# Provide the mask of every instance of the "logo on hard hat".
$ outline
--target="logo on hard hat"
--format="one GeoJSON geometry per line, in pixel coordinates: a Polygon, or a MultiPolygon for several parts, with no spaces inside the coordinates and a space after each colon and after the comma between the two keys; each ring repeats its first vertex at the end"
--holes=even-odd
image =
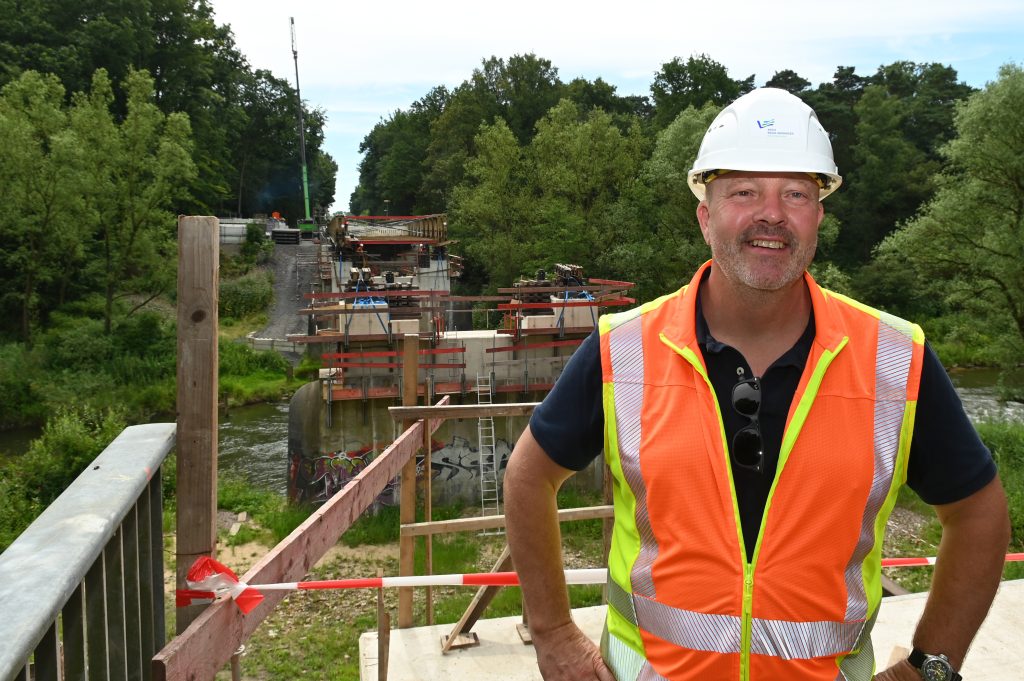
{"type": "Polygon", "coordinates": [[[772,119],[768,119],[764,120],[757,120],[757,124],[759,128],[763,129],[774,126],[776,120],[772,119]]]}

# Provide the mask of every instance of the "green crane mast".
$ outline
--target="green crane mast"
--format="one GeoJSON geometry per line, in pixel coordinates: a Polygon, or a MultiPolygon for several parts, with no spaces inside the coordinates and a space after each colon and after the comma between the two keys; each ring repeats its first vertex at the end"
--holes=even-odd
{"type": "Polygon", "coordinates": [[[311,216],[305,143],[304,119],[299,78],[297,44],[294,17],[290,17],[292,53],[295,67],[298,121],[300,144],[300,153],[305,214],[305,219],[298,222],[302,238],[312,238],[315,230],[315,224],[311,216]]]}

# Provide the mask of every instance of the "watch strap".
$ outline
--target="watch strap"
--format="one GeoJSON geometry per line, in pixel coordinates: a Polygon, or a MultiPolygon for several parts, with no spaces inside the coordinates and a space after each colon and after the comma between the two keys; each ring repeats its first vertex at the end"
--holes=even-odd
{"type": "MultiPolygon", "coordinates": [[[[925,661],[927,654],[918,648],[914,647],[909,655],[907,659],[910,664],[920,672],[925,661]]],[[[952,676],[951,681],[962,681],[962,677],[956,670],[952,670],[952,676]]]]}

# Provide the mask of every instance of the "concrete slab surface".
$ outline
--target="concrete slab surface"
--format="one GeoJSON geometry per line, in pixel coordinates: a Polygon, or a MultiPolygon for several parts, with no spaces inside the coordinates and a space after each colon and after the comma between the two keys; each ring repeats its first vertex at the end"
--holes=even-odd
{"type": "MultiPolygon", "coordinates": [[[[532,647],[522,643],[516,630],[519,616],[480,620],[473,628],[480,640],[479,646],[441,654],[441,639],[454,625],[448,624],[391,631],[388,681],[541,681],[532,647]]],[[[980,630],[961,673],[966,680],[983,679],[987,681],[1020,681],[1023,677],[1017,655],[1024,642],[1024,579],[1003,582],[990,614],[980,630]]],[[[895,648],[909,648],[912,634],[924,606],[926,593],[884,598],[873,634],[877,668],[881,669],[887,666],[895,648]]],[[[360,637],[360,681],[377,681],[378,668],[376,632],[367,632],[360,637]]],[[[575,609],[572,615],[582,630],[595,641],[599,640],[604,620],[605,606],[575,609]]]]}

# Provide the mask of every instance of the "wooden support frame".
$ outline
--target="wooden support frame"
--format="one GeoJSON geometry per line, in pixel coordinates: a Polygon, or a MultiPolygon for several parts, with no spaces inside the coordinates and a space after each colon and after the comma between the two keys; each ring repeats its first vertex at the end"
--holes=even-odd
{"type": "Polygon", "coordinates": [[[429,418],[451,419],[508,416],[526,416],[531,414],[533,410],[539,403],[514,403],[483,405],[476,404],[415,407],[389,407],[388,410],[394,420],[429,418]]]}
{"type": "MultiPolygon", "coordinates": [[[[300,580],[370,505],[388,482],[395,477],[422,444],[424,426],[433,434],[443,421],[437,419],[417,422],[403,433],[337,494],[330,499],[240,578],[244,582],[257,584],[300,580]]],[[[183,634],[174,639],[153,658],[153,679],[157,681],[211,678],[229,662],[231,656],[285,596],[285,592],[266,592],[263,604],[244,616],[230,599],[222,599],[207,607],[183,634]]]]}
{"type": "MultiPolygon", "coordinates": [[[[461,648],[480,644],[478,638],[465,635],[480,618],[501,587],[497,586],[484,586],[479,588],[473,599],[462,616],[453,629],[448,635],[441,638],[442,648],[442,655],[448,652],[453,648],[461,648]]],[[[509,547],[507,543],[490,572],[501,572],[510,571],[512,564],[512,560],[509,547]]]]}
{"type": "MultiPolygon", "coordinates": [[[[419,336],[410,334],[403,339],[403,406],[414,406],[417,402],[418,372],[418,354],[419,336]]],[[[401,472],[400,505],[400,522],[403,524],[415,521],[416,500],[416,462],[414,454],[404,465],[401,472]]],[[[408,587],[399,588],[398,628],[408,628],[413,626],[413,589],[408,587]]],[[[414,537],[400,537],[399,556],[399,576],[409,576],[414,574],[414,537]]],[[[406,429],[412,421],[405,420],[406,429]]]]}
{"type": "MultiPolygon", "coordinates": [[[[492,515],[439,521],[403,524],[400,531],[402,537],[426,536],[458,532],[465,532],[501,528],[505,527],[505,515],[492,515]]],[[[559,509],[557,516],[559,523],[583,520],[613,518],[613,506],[609,505],[559,509]]]]}

